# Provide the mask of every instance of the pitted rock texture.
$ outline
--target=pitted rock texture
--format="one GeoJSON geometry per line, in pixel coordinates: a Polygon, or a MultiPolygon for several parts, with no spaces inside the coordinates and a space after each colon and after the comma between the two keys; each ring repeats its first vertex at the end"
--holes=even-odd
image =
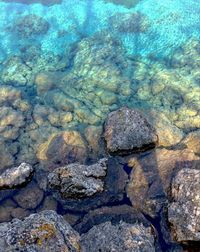
{"type": "Polygon", "coordinates": [[[48,6],[56,4],[59,4],[63,1],[61,0],[3,0],[1,1],[8,2],[20,3],[30,5],[28,4],[41,3],[42,5],[46,5],[48,6]]]}
{"type": "Polygon", "coordinates": [[[110,113],[107,118],[105,124],[105,130],[104,135],[106,142],[108,152],[112,153],[121,154],[127,154],[136,151],[147,149],[153,147],[157,144],[158,138],[155,131],[154,127],[149,123],[142,113],[136,110],[127,108],[128,107],[123,107],[118,110],[110,113]]]}
{"type": "Polygon", "coordinates": [[[76,252],[80,251],[79,236],[77,232],[73,230],[69,224],[62,217],[58,215],[53,211],[44,211],[38,214],[33,214],[23,220],[15,219],[11,222],[5,223],[0,224],[0,240],[1,250],[3,251],[16,252],[14,251],[27,252],[63,252],[76,252]]]}
{"type": "Polygon", "coordinates": [[[171,229],[174,239],[179,242],[196,241],[200,241],[200,217],[199,219],[200,213],[200,170],[196,169],[183,169],[178,172],[172,183],[172,196],[173,202],[169,205],[168,214],[169,222],[172,224],[171,229]]]}
{"type": "Polygon", "coordinates": [[[155,240],[154,236],[150,227],[146,227],[142,224],[129,224],[124,222],[120,222],[120,223],[116,225],[112,225],[111,222],[106,222],[99,225],[95,226],[86,233],[81,236],[81,243],[83,251],[84,252],[108,251],[117,252],[152,252],[156,251],[154,245],[155,240]]]}
{"type": "Polygon", "coordinates": [[[101,180],[106,176],[107,164],[106,165],[107,159],[102,159],[97,163],[92,165],[86,166],[88,165],[82,165],[77,163],[68,165],[64,167],[57,168],[53,172],[49,174],[48,179],[50,188],[58,189],[63,199],[64,198],[82,198],[89,197],[99,192],[102,192],[104,188],[104,182],[101,180]]]}
{"type": "Polygon", "coordinates": [[[17,167],[15,167],[8,169],[0,175],[0,189],[10,188],[14,188],[18,186],[23,184],[28,181],[33,172],[33,167],[26,163],[22,163],[17,167]]]}

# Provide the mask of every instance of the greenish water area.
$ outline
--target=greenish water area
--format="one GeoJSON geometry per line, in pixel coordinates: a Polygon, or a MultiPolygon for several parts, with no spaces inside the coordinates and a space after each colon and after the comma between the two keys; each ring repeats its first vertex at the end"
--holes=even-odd
{"type": "MultiPolygon", "coordinates": [[[[107,156],[102,132],[105,119],[110,112],[124,106],[141,110],[149,119],[155,127],[160,138],[159,147],[168,151],[186,148],[193,150],[197,157],[200,155],[200,91],[200,2],[196,0],[78,0],[0,0],[0,174],[11,167],[17,166],[24,162],[33,166],[35,171],[29,182],[19,188],[0,190],[0,222],[9,221],[15,217],[20,218],[45,209],[52,209],[63,215],[78,231],[85,232],[93,225],[107,219],[114,219],[114,215],[127,221],[134,221],[134,217],[124,207],[131,208],[132,203],[127,195],[127,182],[130,178],[131,168],[127,166],[127,158],[109,156],[110,169],[106,178],[106,190],[101,195],[81,200],[70,199],[64,201],[55,196],[47,185],[47,175],[56,168],[74,162],[91,164],[103,157],[107,156]],[[96,214],[102,208],[105,215],[96,214]]],[[[145,158],[148,153],[134,154],[139,159],[145,158]]],[[[161,234],[161,241],[164,251],[168,249],[161,234]]]]}

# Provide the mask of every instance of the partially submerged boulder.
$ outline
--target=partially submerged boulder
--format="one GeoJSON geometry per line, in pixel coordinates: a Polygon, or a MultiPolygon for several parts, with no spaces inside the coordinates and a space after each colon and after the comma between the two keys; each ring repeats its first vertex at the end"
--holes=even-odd
{"type": "Polygon", "coordinates": [[[8,169],[1,174],[0,177],[0,189],[3,189],[14,188],[23,184],[27,182],[31,176],[33,172],[33,167],[30,165],[26,163],[22,163],[17,167],[15,167],[8,169]]]}
{"type": "Polygon", "coordinates": [[[155,241],[155,238],[153,233],[151,227],[145,227],[142,223],[130,224],[123,222],[118,223],[120,224],[114,225],[109,222],[105,222],[92,228],[85,234],[81,235],[81,243],[83,251],[84,252],[108,251],[129,252],[155,252],[156,250],[154,245],[155,241]]]}
{"type": "Polygon", "coordinates": [[[200,217],[199,219],[200,213],[200,169],[183,169],[178,172],[172,183],[172,201],[169,206],[168,211],[168,218],[171,225],[171,231],[174,239],[179,242],[200,241],[200,217]]]}
{"type": "Polygon", "coordinates": [[[63,251],[80,252],[80,244],[79,242],[80,238],[78,233],[72,229],[72,228],[63,218],[63,217],[57,214],[53,211],[48,210],[35,214],[33,214],[23,220],[15,219],[11,222],[5,223],[0,224],[0,242],[2,251],[24,251],[31,252],[35,251],[52,252],[59,252],[63,251]]]}
{"type": "Polygon", "coordinates": [[[101,159],[98,163],[91,165],[82,165],[77,163],[66,165],[68,166],[57,168],[53,172],[49,174],[48,178],[50,187],[59,191],[63,199],[66,198],[78,199],[81,198],[90,197],[99,192],[102,192],[104,189],[104,182],[101,180],[106,176],[107,164],[106,165],[107,159],[101,159]]]}
{"type": "Polygon", "coordinates": [[[150,148],[155,147],[158,141],[158,137],[153,126],[147,120],[142,113],[134,109],[130,109],[126,107],[122,107],[116,111],[110,113],[107,118],[105,124],[105,130],[104,135],[107,147],[108,152],[112,154],[127,154],[138,151],[144,150],[150,148]]]}

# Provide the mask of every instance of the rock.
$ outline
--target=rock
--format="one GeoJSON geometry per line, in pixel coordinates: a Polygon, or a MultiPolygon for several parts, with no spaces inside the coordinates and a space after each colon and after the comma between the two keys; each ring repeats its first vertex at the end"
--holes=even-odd
{"type": "Polygon", "coordinates": [[[186,135],[185,139],[183,139],[182,143],[186,145],[188,149],[191,149],[196,154],[200,155],[200,130],[195,130],[197,131],[191,132],[187,135],[186,135]]]}
{"type": "Polygon", "coordinates": [[[113,29],[119,32],[124,33],[142,33],[147,31],[149,27],[149,21],[147,17],[143,14],[139,12],[136,12],[132,13],[117,13],[113,16],[111,16],[110,21],[110,23],[113,29]]]}
{"type": "Polygon", "coordinates": [[[183,169],[178,172],[174,179],[172,183],[172,201],[169,206],[168,211],[168,218],[171,225],[171,231],[173,236],[175,240],[179,242],[200,241],[200,217],[199,219],[200,213],[200,169],[183,169]]]}
{"type": "Polygon", "coordinates": [[[40,145],[37,152],[37,158],[45,165],[50,169],[50,166],[58,166],[71,163],[77,162],[84,163],[86,159],[87,151],[84,141],[82,137],[79,132],[75,131],[66,131],[56,134],[52,134],[49,139],[49,140],[40,145]]]}
{"type": "Polygon", "coordinates": [[[147,153],[139,158],[133,158],[129,160],[128,164],[132,169],[129,182],[127,188],[127,193],[134,207],[139,210],[153,217],[155,217],[162,207],[166,205],[168,201],[168,197],[170,194],[170,188],[171,182],[173,177],[176,172],[184,167],[194,167],[199,160],[199,157],[197,156],[191,151],[187,149],[181,150],[176,150],[159,149],[147,153]]]}
{"type": "Polygon", "coordinates": [[[38,212],[45,210],[50,210],[57,211],[57,201],[53,198],[50,196],[46,196],[43,202],[42,203],[41,207],[38,208],[38,212]]]}
{"type": "Polygon", "coordinates": [[[22,17],[17,20],[13,28],[13,32],[14,30],[20,38],[29,38],[34,37],[40,35],[46,34],[49,29],[49,23],[43,18],[34,14],[30,14],[22,17]]]}
{"type": "Polygon", "coordinates": [[[37,74],[36,73],[35,80],[36,81],[34,81],[36,85],[37,91],[38,96],[41,96],[46,92],[52,89],[54,88],[52,87],[55,87],[57,83],[56,84],[56,79],[54,74],[47,72],[41,72],[37,74]]]}
{"type": "Polygon", "coordinates": [[[27,182],[30,178],[33,172],[33,167],[28,164],[24,163],[23,163],[16,167],[15,167],[8,169],[0,175],[0,189],[10,188],[14,188],[23,184],[27,182]]]}
{"type": "Polygon", "coordinates": [[[6,145],[5,146],[4,142],[0,142],[0,171],[2,171],[6,168],[12,166],[14,163],[14,159],[6,145]]]}
{"type": "Polygon", "coordinates": [[[155,130],[151,124],[147,120],[139,111],[125,107],[124,107],[116,111],[110,113],[107,118],[105,124],[105,130],[104,135],[107,146],[108,152],[112,153],[123,154],[127,154],[135,151],[139,151],[153,147],[157,144],[158,138],[156,134],[155,130]]]}
{"type": "Polygon", "coordinates": [[[30,215],[30,212],[29,211],[19,207],[15,208],[13,208],[11,212],[11,214],[12,218],[23,219],[29,215],[30,215]]]}
{"type": "Polygon", "coordinates": [[[88,252],[88,251],[92,252],[99,251],[107,251],[130,252],[152,252],[156,251],[154,246],[155,238],[152,231],[150,227],[146,227],[142,224],[129,224],[121,221],[118,225],[114,225],[110,222],[106,222],[99,225],[95,226],[86,233],[81,236],[81,243],[83,252],[88,252]]]}
{"type": "Polygon", "coordinates": [[[140,0],[103,0],[106,2],[110,2],[117,5],[122,5],[126,7],[127,8],[132,8],[138,4],[140,0]]]}
{"type": "Polygon", "coordinates": [[[158,146],[167,147],[169,147],[178,144],[182,139],[184,135],[182,131],[171,122],[164,113],[161,113],[157,111],[151,111],[150,114],[150,120],[152,120],[152,124],[153,124],[156,130],[156,132],[158,136],[159,141],[158,142],[158,146]]]}
{"type": "Polygon", "coordinates": [[[107,164],[107,174],[104,179],[103,184],[105,185],[103,186],[104,190],[100,193],[97,193],[91,197],[79,198],[81,199],[75,198],[77,197],[71,198],[65,198],[63,199],[61,193],[60,195],[59,189],[54,191],[53,192],[53,196],[62,206],[62,207],[65,211],[82,213],[88,212],[90,210],[98,208],[102,206],[108,205],[116,205],[121,204],[122,201],[127,199],[125,195],[126,192],[125,189],[127,183],[128,177],[127,173],[124,171],[123,166],[117,160],[113,158],[109,158],[107,164]]]}
{"type": "Polygon", "coordinates": [[[132,206],[124,205],[117,205],[119,206],[101,207],[90,211],[82,218],[81,222],[79,222],[72,227],[76,228],[74,229],[80,233],[85,233],[89,231],[93,226],[98,225],[105,222],[110,221],[113,223],[118,223],[122,221],[133,224],[137,222],[137,223],[141,223],[146,226],[150,226],[150,224],[145,218],[143,214],[135,210],[132,206]]]}
{"type": "Polygon", "coordinates": [[[1,249],[4,251],[25,251],[30,252],[34,251],[53,252],[59,252],[63,251],[80,252],[81,250],[79,241],[80,239],[79,234],[71,228],[71,226],[64,220],[62,216],[58,215],[53,211],[43,211],[43,212],[31,215],[23,220],[15,219],[11,222],[5,223],[0,224],[0,239],[1,249]]]}
{"type": "Polygon", "coordinates": [[[40,189],[39,188],[35,183],[31,183],[26,187],[18,191],[18,193],[13,197],[14,199],[21,208],[28,209],[34,209],[40,204],[43,199],[44,195],[43,191],[40,189]]]}
{"type": "Polygon", "coordinates": [[[102,159],[97,163],[89,166],[85,165],[81,165],[77,163],[68,165],[64,167],[57,168],[53,172],[49,174],[48,179],[50,188],[59,190],[60,193],[63,199],[68,198],[76,199],[90,197],[97,193],[104,191],[104,183],[101,179],[106,176],[107,164],[106,165],[107,159],[102,159]]]}
{"type": "Polygon", "coordinates": [[[85,130],[84,132],[85,134],[86,139],[89,144],[89,146],[91,150],[94,153],[92,154],[96,154],[98,153],[100,148],[101,148],[100,141],[101,136],[102,132],[102,127],[100,126],[88,126],[85,130]]]}

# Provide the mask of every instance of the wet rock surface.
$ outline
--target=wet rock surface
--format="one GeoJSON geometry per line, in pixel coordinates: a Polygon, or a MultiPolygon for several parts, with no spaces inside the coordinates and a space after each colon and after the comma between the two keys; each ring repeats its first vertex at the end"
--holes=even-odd
{"type": "Polygon", "coordinates": [[[23,163],[16,167],[15,167],[8,169],[0,175],[0,189],[13,188],[14,188],[28,182],[33,172],[33,167],[28,164],[24,163],[23,163]]]}
{"type": "MultiPolygon", "coordinates": [[[[68,198],[63,199],[58,190],[53,193],[53,197],[61,204],[63,209],[66,211],[72,211],[80,213],[84,213],[88,211],[107,204],[119,204],[124,200],[126,200],[125,189],[128,177],[126,173],[123,169],[123,165],[120,165],[115,159],[109,158],[107,164],[107,172],[106,176],[103,181],[104,183],[104,190],[90,197],[78,199],[68,198]]],[[[103,171],[103,174],[105,174],[105,171],[103,171]]]]}
{"type": "Polygon", "coordinates": [[[150,227],[146,227],[142,224],[128,224],[124,222],[120,222],[119,224],[115,225],[111,224],[111,222],[105,222],[105,223],[95,226],[86,233],[81,236],[81,244],[84,252],[89,251],[93,252],[94,251],[117,251],[121,252],[126,251],[128,252],[135,251],[151,252],[156,251],[154,243],[155,243],[155,239],[152,231],[150,227]]]}
{"type": "Polygon", "coordinates": [[[58,190],[64,200],[66,198],[78,199],[90,197],[97,193],[103,192],[104,188],[104,184],[103,180],[106,175],[107,167],[107,159],[101,159],[95,164],[87,166],[88,165],[82,165],[77,163],[68,165],[64,167],[57,168],[53,172],[49,174],[48,179],[49,184],[50,188],[58,190]]]}
{"type": "Polygon", "coordinates": [[[171,232],[175,240],[182,243],[187,242],[191,242],[200,241],[200,221],[199,217],[200,213],[200,169],[183,169],[179,171],[173,180],[172,185],[171,193],[172,201],[169,206],[168,211],[168,219],[171,225],[171,232]]]}
{"type": "Polygon", "coordinates": [[[158,139],[154,128],[147,120],[142,113],[136,110],[127,108],[128,107],[124,107],[116,111],[110,113],[107,118],[105,124],[105,130],[104,135],[108,152],[116,154],[125,154],[150,148],[154,147],[157,143],[158,139]]]}
{"type": "Polygon", "coordinates": [[[52,211],[44,211],[38,214],[33,214],[21,221],[21,220],[16,219],[12,222],[0,224],[0,240],[1,248],[5,251],[25,251],[29,252],[36,251],[52,252],[69,251],[76,252],[80,251],[80,244],[79,242],[80,238],[78,233],[71,228],[71,227],[63,218],[52,211]]]}

